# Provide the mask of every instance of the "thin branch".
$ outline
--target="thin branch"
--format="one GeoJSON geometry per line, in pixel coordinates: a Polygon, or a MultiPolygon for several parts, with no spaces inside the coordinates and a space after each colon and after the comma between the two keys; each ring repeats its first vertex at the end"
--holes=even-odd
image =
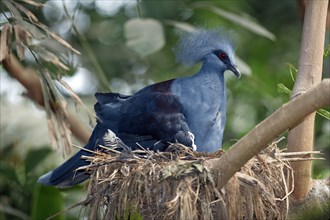
{"type": "MultiPolygon", "coordinates": [[[[286,161],[292,162],[299,161],[308,161],[321,160],[325,160],[325,158],[314,158],[311,157],[307,158],[286,158],[286,161]]],[[[271,163],[279,162],[278,161],[278,160],[273,159],[273,160],[268,161],[271,163]]]]}
{"type": "Polygon", "coordinates": [[[67,8],[63,1],[62,3],[64,11],[67,17],[70,19],[72,28],[74,33],[75,33],[79,40],[89,59],[94,67],[95,71],[95,75],[96,75],[98,79],[103,91],[110,92],[111,92],[110,86],[109,85],[109,81],[106,76],[106,75],[97,59],[97,58],[90,44],[84,34],[80,33],[80,32],[76,26],[75,23],[74,18],[75,20],[74,16],[71,16],[67,9],[67,8]]]}
{"type": "Polygon", "coordinates": [[[323,153],[319,151],[309,151],[305,152],[283,152],[278,154],[278,155],[283,157],[290,156],[302,156],[306,155],[315,154],[322,155],[323,153]]]}

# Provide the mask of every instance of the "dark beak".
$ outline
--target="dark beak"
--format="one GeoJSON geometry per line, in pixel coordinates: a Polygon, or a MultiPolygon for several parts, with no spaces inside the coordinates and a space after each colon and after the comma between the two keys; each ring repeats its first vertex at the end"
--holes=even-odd
{"type": "Polygon", "coordinates": [[[230,66],[230,70],[238,77],[236,78],[240,78],[241,76],[241,74],[236,65],[234,66],[230,66]]]}

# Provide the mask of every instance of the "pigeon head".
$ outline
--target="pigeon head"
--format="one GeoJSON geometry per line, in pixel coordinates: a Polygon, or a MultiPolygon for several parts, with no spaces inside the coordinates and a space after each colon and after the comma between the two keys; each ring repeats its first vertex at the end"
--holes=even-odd
{"type": "Polygon", "coordinates": [[[237,67],[234,57],[234,55],[235,54],[231,53],[230,54],[231,50],[224,51],[226,50],[217,50],[213,51],[213,53],[221,63],[223,65],[221,65],[224,70],[229,70],[231,71],[239,78],[241,74],[237,67]]]}
{"type": "Polygon", "coordinates": [[[235,47],[234,42],[235,35],[231,32],[227,32],[223,29],[218,29],[206,30],[200,29],[193,32],[184,34],[181,37],[178,44],[175,49],[176,57],[177,61],[181,63],[186,65],[190,65],[195,64],[201,62],[207,62],[214,67],[220,69],[218,70],[222,72],[226,70],[230,70],[238,77],[240,77],[240,73],[237,67],[234,56],[234,51],[235,47]]]}

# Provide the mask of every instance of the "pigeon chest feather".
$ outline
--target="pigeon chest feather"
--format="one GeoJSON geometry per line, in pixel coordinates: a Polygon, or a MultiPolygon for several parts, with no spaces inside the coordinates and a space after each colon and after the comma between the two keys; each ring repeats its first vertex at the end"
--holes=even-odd
{"type": "Polygon", "coordinates": [[[180,82],[179,85],[173,84],[172,88],[173,92],[179,96],[188,122],[189,127],[195,136],[195,142],[198,148],[198,151],[204,151],[203,148],[214,151],[220,147],[222,143],[222,136],[225,124],[226,110],[226,98],[224,84],[219,78],[214,78],[211,84],[204,81],[187,80],[186,82],[180,82]]]}

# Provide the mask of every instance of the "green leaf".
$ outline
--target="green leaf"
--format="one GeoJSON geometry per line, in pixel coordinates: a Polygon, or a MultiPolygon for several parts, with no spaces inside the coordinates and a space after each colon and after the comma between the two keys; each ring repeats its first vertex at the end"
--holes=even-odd
{"type": "Polygon", "coordinates": [[[172,20],[166,20],[165,23],[166,24],[173,26],[176,28],[180,29],[187,32],[192,32],[196,30],[196,28],[192,25],[190,23],[184,22],[180,22],[172,20]]]}
{"type": "Polygon", "coordinates": [[[162,24],[158,21],[154,19],[145,19],[135,18],[131,19],[125,23],[124,28],[125,36],[127,40],[126,44],[130,48],[138,53],[143,57],[153,53],[161,49],[165,45],[165,40],[163,28],[162,24]]]}
{"type": "Polygon", "coordinates": [[[324,109],[319,109],[317,112],[319,115],[329,120],[330,120],[330,112],[324,109]]]}
{"type": "MultiPolygon", "coordinates": [[[[59,190],[53,187],[49,187],[41,185],[42,184],[37,184],[34,190],[31,204],[32,208],[31,215],[31,219],[46,219],[64,210],[64,203],[63,199],[59,190]]],[[[50,219],[55,220],[63,220],[65,219],[63,215],[57,215],[50,219]]]]}
{"type": "Polygon", "coordinates": [[[324,58],[328,57],[330,54],[330,44],[325,48],[324,53],[324,58]]]}
{"type": "Polygon", "coordinates": [[[289,95],[290,97],[291,93],[291,90],[284,85],[285,84],[280,83],[278,84],[277,85],[277,89],[279,93],[283,93],[289,95]]]}
{"type": "Polygon", "coordinates": [[[0,181],[7,180],[7,181],[19,183],[19,181],[15,168],[8,163],[4,161],[0,161],[0,181]]]}
{"type": "Polygon", "coordinates": [[[128,209],[126,211],[126,215],[128,220],[143,220],[143,219],[138,210],[132,211],[134,210],[128,209]]]}
{"type": "Polygon", "coordinates": [[[289,63],[287,63],[287,64],[289,68],[290,74],[293,81],[294,83],[295,81],[295,75],[297,74],[298,70],[295,66],[289,63]]]}
{"type": "Polygon", "coordinates": [[[198,2],[200,3],[193,4],[194,7],[199,8],[203,8],[207,9],[224,18],[236,24],[241,26],[254,33],[267,38],[271,40],[276,40],[276,38],[274,34],[273,34],[265,28],[249,17],[245,15],[238,15],[234,13],[227,11],[213,5],[202,3],[198,2]]]}
{"type": "Polygon", "coordinates": [[[27,174],[32,171],[35,167],[39,165],[43,160],[51,151],[49,148],[40,148],[42,149],[38,149],[30,150],[27,155],[25,159],[25,170],[26,174],[27,174]]]}

